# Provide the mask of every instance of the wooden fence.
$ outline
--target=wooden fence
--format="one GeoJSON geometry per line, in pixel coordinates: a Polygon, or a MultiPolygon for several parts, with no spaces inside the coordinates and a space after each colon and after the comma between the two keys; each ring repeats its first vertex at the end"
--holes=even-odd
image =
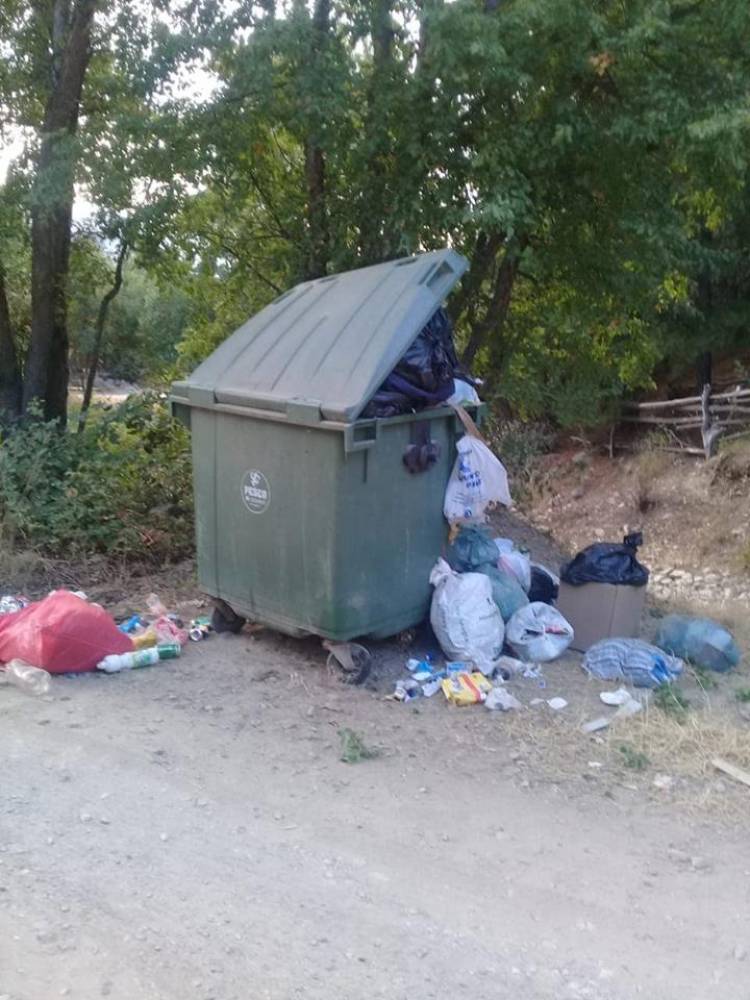
{"type": "Polygon", "coordinates": [[[622,421],[626,423],[650,426],[663,430],[671,443],[665,446],[666,450],[711,457],[715,452],[718,439],[729,440],[750,434],[750,387],[737,386],[734,390],[712,395],[710,385],[705,385],[701,395],[677,399],[625,404],[622,421]],[[697,447],[698,434],[703,446],[697,447]]]}

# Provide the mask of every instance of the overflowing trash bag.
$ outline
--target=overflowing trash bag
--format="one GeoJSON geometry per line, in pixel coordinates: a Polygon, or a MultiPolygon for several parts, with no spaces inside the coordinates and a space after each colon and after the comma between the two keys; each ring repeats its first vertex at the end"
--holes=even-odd
{"type": "Polygon", "coordinates": [[[16,659],[51,673],[71,673],[92,670],[107,654],[123,654],[133,650],[133,644],[129,636],[119,630],[110,615],[99,606],[91,603],[69,591],[58,589],[39,602],[35,602],[16,612],[0,617],[0,664],[16,659]]]}
{"type": "Polygon", "coordinates": [[[519,659],[526,662],[546,662],[557,658],[567,649],[574,637],[574,630],[564,617],[554,608],[544,602],[535,602],[519,609],[511,618],[506,627],[506,641],[519,659]]]}
{"type": "Polygon", "coordinates": [[[361,413],[363,418],[383,418],[416,411],[447,402],[455,393],[454,377],[460,369],[454,346],[452,324],[445,310],[441,308],[436,311],[361,413]]]}
{"type": "Polygon", "coordinates": [[[501,655],[504,637],[504,625],[500,612],[493,599],[491,583],[487,576],[479,573],[455,573],[444,559],[439,559],[430,575],[430,583],[435,587],[431,604],[430,621],[441,648],[448,659],[470,661],[485,674],[491,672],[494,663],[501,655]]]}
{"type": "Polygon", "coordinates": [[[492,597],[500,612],[504,622],[507,623],[518,610],[528,605],[529,601],[528,596],[514,575],[501,567],[486,565],[479,568],[476,572],[483,574],[489,579],[492,586],[492,597]]]}
{"type": "Polygon", "coordinates": [[[699,667],[719,672],[726,672],[738,665],[740,658],[740,651],[731,633],[723,626],[713,620],[680,615],[669,615],[661,621],[655,639],[656,645],[666,652],[687,660],[699,667]]]}
{"type": "Polygon", "coordinates": [[[511,538],[495,537],[494,542],[498,552],[498,566],[514,575],[527,594],[531,585],[531,565],[530,558],[527,552],[519,550],[511,538]]]}
{"type": "Polygon", "coordinates": [[[460,522],[481,522],[484,518],[487,505],[499,503],[509,507],[512,502],[509,490],[507,473],[503,465],[484,442],[478,438],[466,433],[456,444],[458,454],[447,486],[444,501],[444,516],[449,523],[460,522]]]}
{"type": "Polygon", "coordinates": [[[637,548],[644,542],[640,532],[626,535],[621,544],[613,543],[595,543],[580,551],[570,562],[563,566],[560,576],[563,582],[576,586],[592,582],[634,586],[638,587],[647,585],[650,571],[636,559],[637,548]]]}
{"type": "Polygon", "coordinates": [[[627,638],[613,638],[601,640],[590,647],[586,653],[582,665],[589,674],[601,680],[625,680],[637,687],[654,688],[666,683],[670,683],[683,672],[684,665],[681,659],[670,655],[661,649],[642,640],[627,638]]]}
{"type": "Polygon", "coordinates": [[[449,547],[447,553],[447,560],[453,570],[460,572],[473,572],[486,565],[497,566],[499,554],[497,546],[490,534],[484,529],[478,526],[467,525],[462,527],[449,547]]]}
{"type": "Polygon", "coordinates": [[[488,577],[492,586],[492,595],[505,623],[521,607],[529,603],[526,593],[512,570],[498,564],[501,558],[496,542],[486,530],[478,526],[468,525],[461,528],[452,544],[448,547],[447,558],[451,568],[460,573],[480,573],[488,577]]]}

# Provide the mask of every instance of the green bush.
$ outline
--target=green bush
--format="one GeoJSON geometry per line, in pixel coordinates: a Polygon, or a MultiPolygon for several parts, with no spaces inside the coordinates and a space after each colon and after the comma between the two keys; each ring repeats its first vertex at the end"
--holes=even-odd
{"type": "Polygon", "coordinates": [[[93,411],[84,433],[62,433],[57,426],[37,419],[24,423],[0,442],[0,530],[13,541],[52,556],[78,556],[94,552],[136,560],[161,561],[183,558],[193,550],[193,528],[191,468],[188,433],[171,418],[163,398],[157,393],[136,394],[108,412],[93,411]]]}

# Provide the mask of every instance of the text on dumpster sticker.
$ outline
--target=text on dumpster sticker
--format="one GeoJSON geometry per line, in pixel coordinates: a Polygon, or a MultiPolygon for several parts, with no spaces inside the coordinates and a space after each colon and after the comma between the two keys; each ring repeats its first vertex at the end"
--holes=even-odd
{"type": "Polygon", "coordinates": [[[270,504],[270,486],[264,474],[258,470],[253,469],[246,472],[243,477],[241,491],[243,501],[248,510],[253,513],[263,513],[270,504]]]}

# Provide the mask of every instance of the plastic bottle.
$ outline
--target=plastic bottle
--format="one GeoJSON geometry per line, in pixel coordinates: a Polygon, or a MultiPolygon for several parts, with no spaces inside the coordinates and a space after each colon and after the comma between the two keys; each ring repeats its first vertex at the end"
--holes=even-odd
{"type": "Polygon", "coordinates": [[[6,664],[4,671],[7,681],[27,693],[35,695],[43,695],[49,692],[51,679],[49,673],[43,669],[32,666],[19,659],[14,659],[6,664]]]}
{"type": "Polygon", "coordinates": [[[133,651],[118,655],[112,654],[107,656],[97,664],[97,669],[110,673],[128,669],[132,669],[149,666],[159,662],[160,657],[157,646],[146,649],[133,651]]]}

